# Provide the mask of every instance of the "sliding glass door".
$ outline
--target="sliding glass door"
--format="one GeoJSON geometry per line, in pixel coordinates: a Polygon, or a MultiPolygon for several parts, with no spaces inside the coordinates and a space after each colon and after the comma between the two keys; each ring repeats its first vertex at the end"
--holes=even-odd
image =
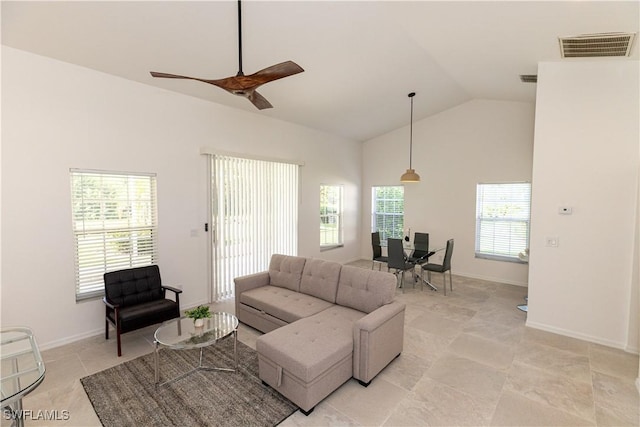
{"type": "Polygon", "coordinates": [[[297,255],[298,191],[298,164],[235,157],[215,154],[211,156],[212,246],[212,301],[219,301],[233,296],[233,278],[240,276],[267,270],[271,255],[277,253],[292,255],[297,255]]]}

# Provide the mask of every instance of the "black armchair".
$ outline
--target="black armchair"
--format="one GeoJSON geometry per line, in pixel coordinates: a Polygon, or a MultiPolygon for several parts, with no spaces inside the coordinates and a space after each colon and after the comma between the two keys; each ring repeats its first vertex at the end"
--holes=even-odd
{"type": "Polygon", "coordinates": [[[162,286],[158,265],[147,266],[104,273],[105,293],[103,300],[106,306],[105,329],[105,337],[109,340],[109,324],[113,325],[116,330],[118,356],[121,356],[121,334],[165,321],[171,319],[180,317],[179,296],[182,290],[167,286],[162,286]],[[166,290],[172,291],[175,296],[175,301],[165,298],[166,290]]]}

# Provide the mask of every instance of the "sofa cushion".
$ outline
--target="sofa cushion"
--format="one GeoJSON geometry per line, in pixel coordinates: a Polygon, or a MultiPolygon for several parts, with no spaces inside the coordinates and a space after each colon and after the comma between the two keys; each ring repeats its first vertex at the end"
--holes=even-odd
{"type": "Polygon", "coordinates": [[[353,353],[353,323],[365,315],[360,312],[345,307],[333,306],[322,312],[277,329],[259,337],[256,342],[256,349],[258,353],[285,369],[305,383],[309,383],[341,361],[353,353]]]}
{"type": "Polygon", "coordinates": [[[294,291],[299,292],[302,273],[305,264],[306,258],[293,256],[289,256],[278,254],[273,254],[269,266],[270,284],[274,286],[290,289],[294,291]]]}
{"type": "Polygon", "coordinates": [[[240,303],[247,305],[289,323],[297,321],[299,319],[310,316],[326,309],[333,304],[315,297],[284,288],[273,286],[264,286],[244,292],[240,295],[240,303]]]}
{"type": "Polygon", "coordinates": [[[305,264],[303,270],[300,288],[300,292],[320,298],[331,303],[335,303],[339,278],[342,265],[336,262],[326,261],[318,259],[308,259],[305,264]]]}
{"type": "Polygon", "coordinates": [[[365,269],[351,266],[343,266],[341,270],[336,301],[337,304],[355,309],[366,313],[370,313],[380,307],[393,301],[397,284],[397,278],[391,273],[365,269]]]}

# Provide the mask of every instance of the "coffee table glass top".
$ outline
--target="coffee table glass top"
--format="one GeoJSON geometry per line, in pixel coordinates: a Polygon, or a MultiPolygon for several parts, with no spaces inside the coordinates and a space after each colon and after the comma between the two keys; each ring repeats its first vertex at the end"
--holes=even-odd
{"type": "Polygon", "coordinates": [[[156,331],[154,337],[156,342],[163,346],[175,349],[189,349],[206,347],[232,334],[238,328],[238,320],[236,316],[232,314],[223,312],[213,312],[211,318],[205,319],[203,328],[195,328],[193,319],[185,317],[170,320],[163,323],[156,331]]]}

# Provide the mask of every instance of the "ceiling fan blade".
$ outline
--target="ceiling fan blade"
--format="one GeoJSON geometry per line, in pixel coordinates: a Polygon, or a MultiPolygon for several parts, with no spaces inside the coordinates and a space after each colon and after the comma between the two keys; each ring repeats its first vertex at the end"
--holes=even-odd
{"type": "Polygon", "coordinates": [[[252,79],[260,81],[260,84],[264,84],[268,82],[300,73],[305,70],[293,61],[286,61],[281,63],[268,67],[249,76],[252,79]]]}
{"type": "Polygon", "coordinates": [[[252,102],[254,106],[260,110],[271,108],[273,108],[272,104],[271,104],[260,94],[256,91],[255,90],[247,94],[247,99],[248,99],[252,102]]]}

